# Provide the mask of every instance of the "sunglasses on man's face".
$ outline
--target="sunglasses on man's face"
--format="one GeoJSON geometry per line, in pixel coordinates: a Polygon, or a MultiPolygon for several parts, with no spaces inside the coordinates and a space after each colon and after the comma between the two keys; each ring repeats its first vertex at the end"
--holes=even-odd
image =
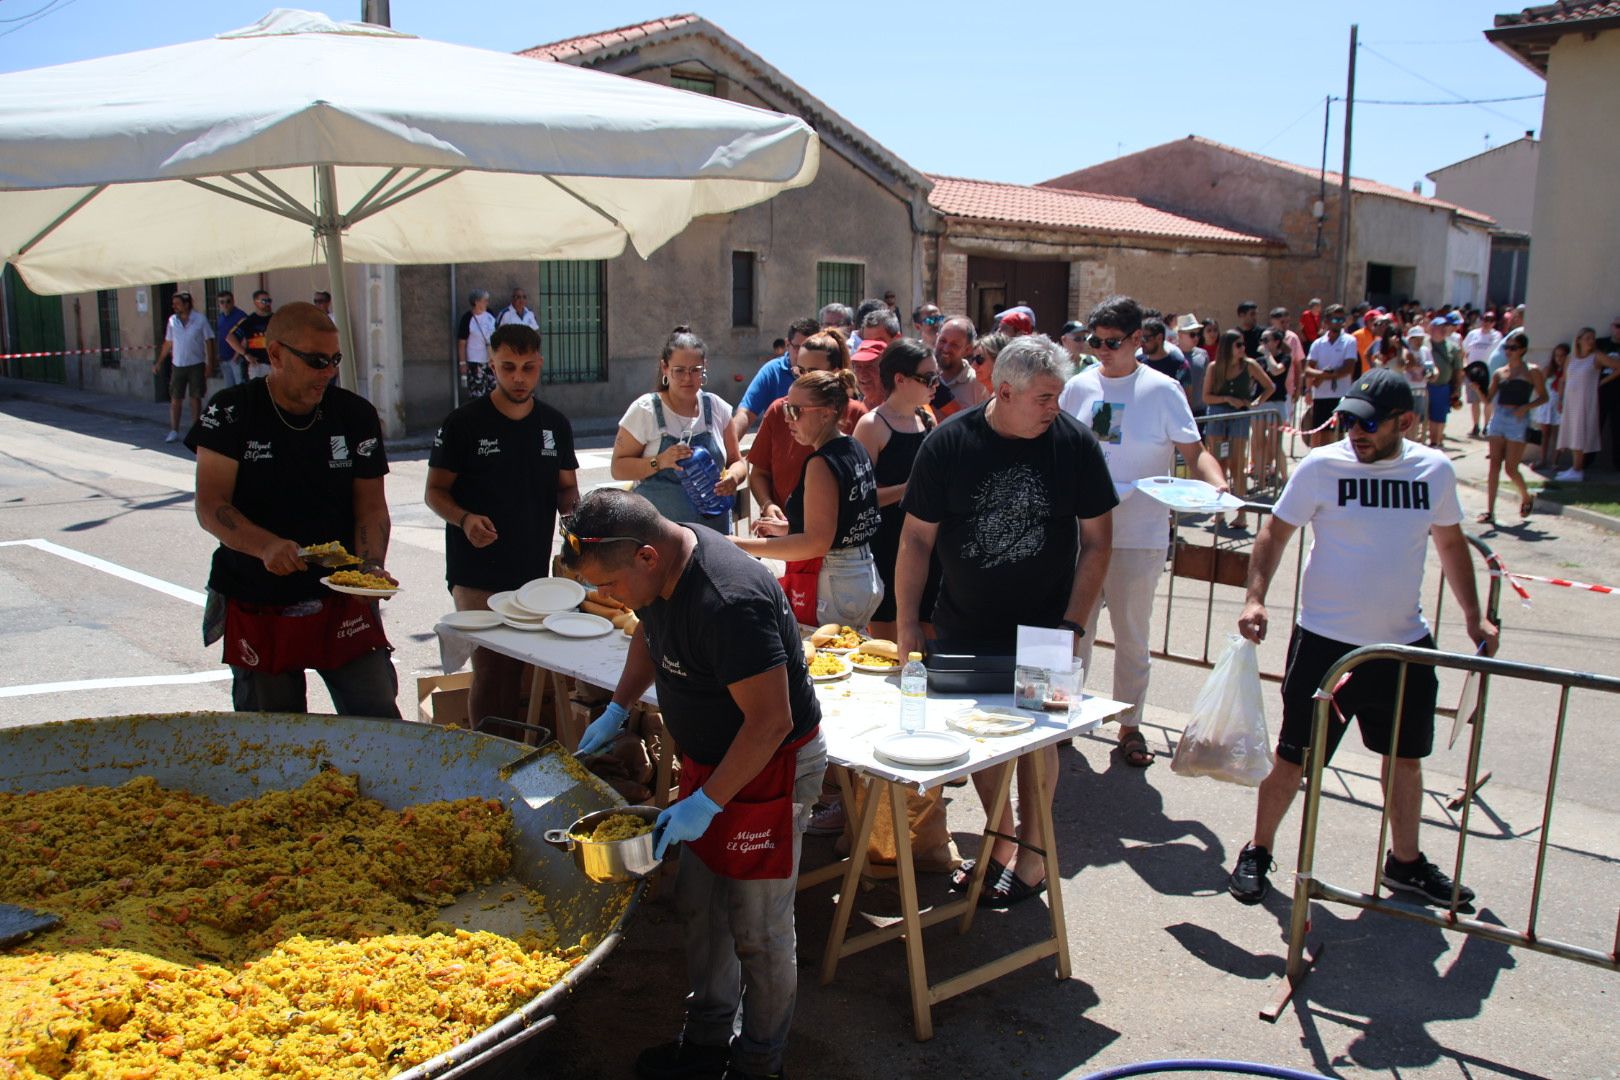
{"type": "Polygon", "coordinates": [[[1354,430],[1358,427],[1363,431],[1370,434],[1376,433],[1382,424],[1382,420],[1372,419],[1363,419],[1348,413],[1341,412],[1336,414],[1340,431],[1349,432],[1354,430]]]}
{"type": "Polygon", "coordinates": [[[937,315],[930,315],[923,318],[923,324],[932,327],[937,327],[943,324],[945,317],[941,314],[937,315]]]}
{"type": "Polygon", "coordinates": [[[1343,316],[1329,316],[1326,321],[1330,324],[1337,325],[1343,325],[1346,320],[1343,316]]]}
{"type": "Polygon", "coordinates": [[[1116,351],[1121,348],[1126,339],[1125,337],[1105,338],[1090,333],[1085,339],[1086,343],[1092,348],[1100,348],[1110,351],[1116,351]]]}
{"type": "Polygon", "coordinates": [[[277,341],[281,347],[296,356],[312,369],[319,370],[324,370],[337,367],[341,362],[342,356],[341,352],[326,354],[304,351],[291,346],[283,341],[277,341]]]}

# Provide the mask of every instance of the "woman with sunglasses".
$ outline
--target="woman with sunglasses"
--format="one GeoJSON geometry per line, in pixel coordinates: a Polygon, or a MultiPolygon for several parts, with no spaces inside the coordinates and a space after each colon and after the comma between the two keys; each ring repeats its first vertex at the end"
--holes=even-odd
{"type": "Polygon", "coordinates": [[[1555,480],[1578,483],[1583,480],[1586,455],[1599,450],[1601,446],[1599,388],[1620,377],[1620,361],[1596,349],[1595,329],[1584,326],[1577,336],[1573,355],[1569,359],[1564,379],[1563,424],[1560,429],[1558,448],[1572,451],[1572,468],[1556,473],[1555,480]]]}
{"type": "MultiPolygon", "coordinates": [[[[789,429],[783,408],[788,400],[785,396],[771,403],[762,416],[759,429],[747,455],[748,489],[758,510],[752,529],[755,536],[781,536],[790,531],[783,507],[799,483],[812,448],[795,440],[789,429]]],[[[813,371],[850,371],[851,363],[846,337],[841,330],[834,328],[813,334],[804,341],[792,369],[795,378],[813,371]]],[[[868,411],[864,403],[851,397],[846,406],[839,426],[842,433],[852,434],[857,422],[868,411]]]]}
{"type": "Polygon", "coordinates": [[[979,337],[976,342],[970,360],[975,370],[975,376],[986,391],[986,398],[994,396],[993,371],[995,361],[999,353],[1012,339],[1005,333],[998,331],[979,337]]]}
{"type": "MultiPolygon", "coordinates": [[[[927,346],[917,341],[904,339],[891,343],[879,359],[879,373],[888,396],[882,405],[866,414],[856,426],[853,436],[865,449],[873,463],[881,523],[871,545],[884,593],[870,621],[873,636],[893,640],[897,632],[894,587],[895,566],[904,514],[900,506],[918,450],[936,422],[928,406],[941,379],[938,363],[927,346]]],[[[939,563],[932,560],[921,604],[921,619],[927,632],[940,579],[939,563]]]]}
{"type": "Polygon", "coordinates": [[[1501,473],[1504,467],[1520,498],[1520,518],[1528,518],[1534,503],[1519,467],[1524,451],[1531,410],[1547,401],[1544,373],[1526,362],[1528,340],[1523,331],[1512,331],[1503,342],[1506,362],[1491,378],[1486,396],[1494,407],[1486,430],[1488,445],[1487,509],[1475,519],[1481,524],[1495,524],[1494,511],[1501,473]]]}
{"type": "MultiPolygon", "coordinates": [[[[794,604],[800,622],[812,625],[835,623],[864,629],[882,597],[882,586],[869,545],[880,524],[877,491],[871,461],[864,448],[838,427],[854,388],[853,372],[812,371],[796,379],[781,407],[794,440],[812,449],[799,482],[784,506],[788,527],[785,535],[770,537],[732,537],[740,548],[751,555],[799,564],[821,562],[815,574],[814,620],[808,602],[794,604]]],[[[800,574],[807,582],[811,566],[789,566],[790,575],[800,574]]]]}
{"type": "MultiPolygon", "coordinates": [[[[1274,384],[1259,363],[1246,355],[1243,334],[1235,329],[1220,333],[1215,355],[1205,372],[1204,396],[1208,419],[1253,409],[1273,392],[1274,384]]],[[[1250,419],[1245,417],[1238,420],[1207,419],[1204,428],[1205,444],[1210,454],[1222,462],[1230,479],[1231,493],[1241,499],[1246,496],[1247,480],[1245,465],[1250,419]],[[1219,452],[1222,441],[1227,444],[1228,454],[1223,457],[1219,452]]],[[[1238,530],[1246,527],[1246,514],[1239,510],[1233,524],[1238,530]]]]}
{"type": "Polygon", "coordinates": [[[677,471],[697,446],[703,448],[722,469],[712,492],[719,497],[734,495],[746,471],[731,424],[732,408],[719,396],[701,389],[706,381],[706,344],[685,325],[675,327],[659,354],[659,389],[634,400],[621,419],[613,448],[611,475],[615,480],[634,481],[634,490],[652,502],[662,515],[673,521],[702,524],[725,533],[731,532],[731,513],[704,514],[689,497],[677,471]]]}

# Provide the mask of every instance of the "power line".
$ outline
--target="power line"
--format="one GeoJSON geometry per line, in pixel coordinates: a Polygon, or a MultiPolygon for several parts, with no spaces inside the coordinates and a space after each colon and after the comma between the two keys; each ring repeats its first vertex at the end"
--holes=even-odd
{"type": "Polygon", "coordinates": [[[11,23],[25,21],[48,12],[49,8],[54,6],[61,0],[49,0],[44,6],[30,13],[24,15],[5,18],[0,18],[0,23],[11,23]]]}
{"type": "MultiPolygon", "coordinates": [[[[1408,68],[1362,43],[1360,48],[1409,75],[1456,99],[1458,104],[1473,104],[1464,95],[1438,83],[1418,72],[1408,68]]],[[[1520,123],[1518,119],[1482,104],[1474,104],[1477,108],[1514,123],[1520,123]]]]}
{"type": "Polygon", "coordinates": [[[1314,100],[1311,105],[1293,121],[1265,142],[1256,147],[1255,152],[1261,152],[1274,143],[1308,117],[1314,115],[1315,111],[1314,100]]]}
{"type": "MultiPolygon", "coordinates": [[[[1445,101],[1419,101],[1381,100],[1356,98],[1357,104],[1366,105],[1407,106],[1443,106],[1474,105],[1544,99],[1545,94],[1528,94],[1519,96],[1445,101]]],[[[1342,101],[1342,97],[1333,97],[1332,101],[1342,101]]]]}
{"type": "Polygon", "coordinates": [[[55,12],[59,11],[76,2],[76,0],[51,0],[45,6],[28,15],[18,17],[14,20],[0,20],[1,21],[18,21],[18,24],[0,32],[0,37],[4,37],[26,28],[36,22],[55,12]]]}

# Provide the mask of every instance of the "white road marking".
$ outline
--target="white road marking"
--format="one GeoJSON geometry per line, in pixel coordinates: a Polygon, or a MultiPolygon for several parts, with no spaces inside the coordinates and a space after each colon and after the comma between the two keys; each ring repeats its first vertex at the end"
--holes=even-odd
{"type": "Polygon", "coordinates": [[[227,667],[214,670],[185,674],[142,676],[93,679],[0,687],[0,698],[18,697],[74,691],[209,683],[230,680],[233,674],[227,667]]]}
{"type": "Polygon", "coordinates": [[[56,555],[88,567],[154,590],[169,596],[202,607],[207,599],[203,593],[188,589],[94,556],[86,554],[41,538],[21,540],[0,541],[0,547],[15,546],[27,546],[56,555]]]}

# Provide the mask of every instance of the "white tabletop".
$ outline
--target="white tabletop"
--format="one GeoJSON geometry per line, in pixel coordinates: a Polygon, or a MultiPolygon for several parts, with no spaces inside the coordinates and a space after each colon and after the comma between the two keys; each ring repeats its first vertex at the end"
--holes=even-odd
{"type": "MultiPolygon", "coordinates": [[[[978,737],[952,732],[967,747],[965,757],[939,767],[906,766],[877,757],[873,743],[897,730],[900,700],[898,672],[885,676],[854,672],[845,679],[816,685],[822,712],[822,728],[831,761],[883,779],[915,786],[921,792],[1096,728],[1126,711],[1130,705],[1085,694],[1069,712],[1019,711],[1035,719],[1033,728],[1015,735],[978,737]]],[[[628,652],[629,640],[619,631],[596,638],[566,638],[549,631],[522,631],[504,627],[486,631],[465,631],[439,624],[436,628],[446,672],[460,669],[476,645],[608,689],[616,686],[628,652]]],[[[1012,709],[1011,694],[963,695],[929,695],[926,731],[946,731],[950,714],[975,706],[1012,709]]],[[[656,688],[650,689],[641,699],[645,704],[657,705],[656,688]]]]}

